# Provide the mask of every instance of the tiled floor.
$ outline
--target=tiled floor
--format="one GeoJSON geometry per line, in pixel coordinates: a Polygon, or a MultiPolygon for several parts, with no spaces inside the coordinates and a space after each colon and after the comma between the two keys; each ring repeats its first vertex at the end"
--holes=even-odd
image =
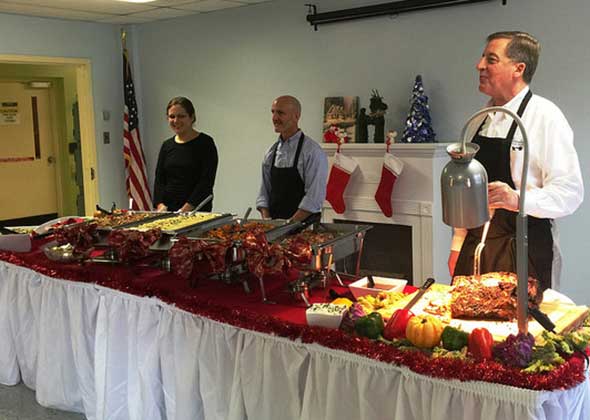
{"type": "Polygon", "coordinates": [[[85,420],[84,416],[80,414],[45,408],[38,404],[36,401],[34,392],[23,385],[22,383],[16,386],[8,386],[0,385],[0,420],[85,420]]]}

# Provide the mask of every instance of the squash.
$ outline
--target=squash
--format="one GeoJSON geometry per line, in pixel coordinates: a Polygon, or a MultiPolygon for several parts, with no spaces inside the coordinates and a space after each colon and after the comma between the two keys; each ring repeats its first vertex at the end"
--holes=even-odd
{"type": "Polygon", "coordinates": [[[331,303],[335,305],[344,305],[348,308],[350,308],[351,307],[353,303],[350,299],[343,297],[339,297],[332,301],[331,303]]]}
{"type": "Polygon", "coordinates": [[[421,315],[419,316],[415,316],[410,319],[406,327],[406,337],[414,346],[421,348],[431,348],[440,343],[443,327],[442,322],[437,318],[430,315],[421,315]]]}

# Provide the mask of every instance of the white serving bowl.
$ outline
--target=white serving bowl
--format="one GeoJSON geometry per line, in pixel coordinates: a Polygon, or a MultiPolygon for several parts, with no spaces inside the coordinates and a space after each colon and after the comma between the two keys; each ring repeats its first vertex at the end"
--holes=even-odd
{"type": "Polygon", "coordinates": [[[326,304],[314,304],[306,310],[306,317],[308,325],[313,326],[319,326],[327,328],[335,329],[339,328],[341,322],[348,309],[345,305],[337,305],[325,303],[326,304]],[[319,312],[316,310],[320,306],[334,308],[335,312],[327,313],[323,311],[319,312]]]}
{"type": "Polygon", "coordinates": [[[369,295],[375,296],[379,293],[384,291],[391,292],[402,292],[404,288],[407,284],[407,280],[374,276],[372,276],[376,287],[372,288],[368,287],[368,278],[364,277],[350,284],[349,288],[356,300],[357,299],[362,296],[369,295]]]}

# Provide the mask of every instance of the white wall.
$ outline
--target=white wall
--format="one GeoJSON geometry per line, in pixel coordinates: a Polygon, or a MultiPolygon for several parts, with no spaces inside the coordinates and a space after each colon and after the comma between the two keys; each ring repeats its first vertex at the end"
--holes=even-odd
{"type": "MultiPolygon", "coordinates": [[[[556,1],[552,0],[511,0],[503,7],[500,1],[463,6],[321,26],[316,33],[305,20],[307,0],[281,0],[274,2],[209,14],[141,25],[138,29],[142,73],[146,151],[152,169],[161,141],[170,135],[164,120],[165,105],[171,96],[184,95],[193,99],[198,111],[198,128],[215,137],[221,157],[216,188],[215,208],[240,212],[254,203],[259,181],[259,160],[274,139],[269,110],[272,99],[280,94],[291,93],[303,102],[302,128],[310,135],[320,139],[323,97],[335,95],[359,95],[363,105],[367,105],[371,90],[378,89],[389,106],[386,127],[402,131],[415,74],[422,74],[430,103],[434,127],[440,142],[456,139],[466,118],[485,103],[486,98],[478,93],[475,66],[483,48],[486,35],[494,31],[519,29],[531,32],[541,40],[543,49],[539,68],[532,87],[534,91],[553,100],[561,107],[574,129],[585,181],[590,187],[590,178],[586,162],[590,156],[588,108],[586,98],[590,97],[590,86],[585,69],[590,65],[588,17],[590,13],[590,3],[585,0],[556,1]]],[[[586,261],[590,230],[584,221],[589,211],[588,199],[575,214],[559,221],[565,262],[563,291],[580,302],[590,304],[590,267],[586,261]]],[[[318,2],[320,12],[376,2],[330,0],[318,2]]]]}
{"type": "Polygon", "coordinates": [[[124,181],[124,167],[122,152],[122,117],[123,111],[122,80],[122,62],[119,29],[116,25],[99,24],[21,16],[16,15],[0,14],[0,54],[13,55],[52,56],[90,59],[92,63],[93,91],[95,115],[98,166],[97,171],[100,197],[103,205],[109,207],[113,200],[122,206],[127,204],[124,181]],[[112,142],[108,145],[102,145],[102,131],[110,131],[112,142]],[[112,118],[108,121],[102,121],[102,110],[109,110],[112,118]]]}
{"type": "MultiPolygon", "coordinates": [[[[590,121],[586,98],[590,97],[587,69],[590,64],[589,28],[590,4],[587,0],[509,0],[507,7],[497,1],[321,26],[316,33],[305,20],[307,0],[278,0],[268,3],[140,25],[133,29],[134,69],[140,104],[143,138],[152,182],[157,153],[162,140],[170,136],[164,116],[166,102],[175,95],[190,96],[198,109],[198,128],[215,137],[221,158],[216,187],[215,209],[239,212],[254,204],[259,182],[259,162],[265,150],[275,138],[270,120],[270,103],[278,94],[289,93],[299,97],[303,104],[302,128],[313,137],[320,138],[323,97],[339,95],[359,95],[362,105],[367,105],[371,90],[378,89],[389,106],[386,127],[400,130],[404,122],[415,74],[422,74],[430,103],[434,126],[440,142],[455,139],[467,117],[485,103],[486,98],[477,92],[477,79],[474,66],[483,48],[485,36],[493,31],[520,29],[536,34],[543,46],[540,65],[532,87],[534,91],[553,100],[561,107],[574,129],[585,182],[590,187],[589,169],[585,162],[590,159],[590,121]]],[[[93,62],[95,109],[97,113],[97,136],[105,127],[111,130],[112,145],[98,144],[100,193],[104,204],[125,200],[118,115],[122,112],[119,30],[115,26],[0,15],[0,54],[21,54],[90,57],[93,62]],[[113,118],[108,124],[99,119],[101,109],[109,109],[113,118]]],[[[590,197],[575,214],[559,221],[565,262],[563,291],[579,302],[590,304],[590,268],[586,261],[590,230],[584,220],[589,215],[590,197]]],[[[320,12],[378,2],[374,0],[316,0],[320,12]]]]}

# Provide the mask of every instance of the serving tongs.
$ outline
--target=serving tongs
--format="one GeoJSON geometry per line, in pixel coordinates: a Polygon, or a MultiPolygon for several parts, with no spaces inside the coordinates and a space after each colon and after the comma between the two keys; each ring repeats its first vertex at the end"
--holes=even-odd
{"type": "Polygon", "coordinates": [[[247,221],[252,210],[252,207],[248,207],[243,217],[238,223],[243,226],[244,225],[245,225],[247,221]]]}
{"type": "Polygon", "coordinates": [[[485,248],[485,243],[489,229],[490,221],[487,221],[484,226],[482,236],[479,244],[476,246],[474,256],[474,277],[479,280],[481,273],[480,274],[481,263],[481,256],[484,246],[485,248]]]}
{"type": "Polygon", "coordinates": [[[208,196],[203,200],[191,211],[187,213],[184,214],[187,216],[192,216],[194,215],[200,210],[213,199],[213,194],[211,194],[208,196]]]}
{"type": "Polygon", "coordinates": [[[0,233],[5,235],[10,234],[18,234],[18,232],[12,230],[2,225],[0,225],[0,233]]]}
{"type": "MultiPolygon", "coordinates": [[[[158,251],[166,251],[170,249],[171,243],[172,238],[176,236],[179,232],[177,231],[161,231],[161,234],[157,241],[154,242],[150,247],[151,250],[158,251]]],[[[187,213],[181,213],[178,211],[176,211],[175,215],[183,217],[187,217],[192,216],[195,214],[213,198],[213,194],[210,194],[194,208],[194,209],[187,213]]],[[[168,214],[162,213],[161,218],[166,218],[168,214]]]]}
{"type": "Polygon", "coordinates": [[[307,217],[303,220],[295,222],[288,223],[282,226],[280,226],[269,231],[265,234],[268,242],[274,242],[286,236],[296,234],[304,230],[308,227],[312,225],[320,222],[321,218],[321,213],[314,213],[307,217]]]}
{"type": "Polygon", "coordinates": [[[113,211],[110,211],[103,208],[100,205],[96,204],[96,210],[107,215],[113,215],[113,211]]]}

